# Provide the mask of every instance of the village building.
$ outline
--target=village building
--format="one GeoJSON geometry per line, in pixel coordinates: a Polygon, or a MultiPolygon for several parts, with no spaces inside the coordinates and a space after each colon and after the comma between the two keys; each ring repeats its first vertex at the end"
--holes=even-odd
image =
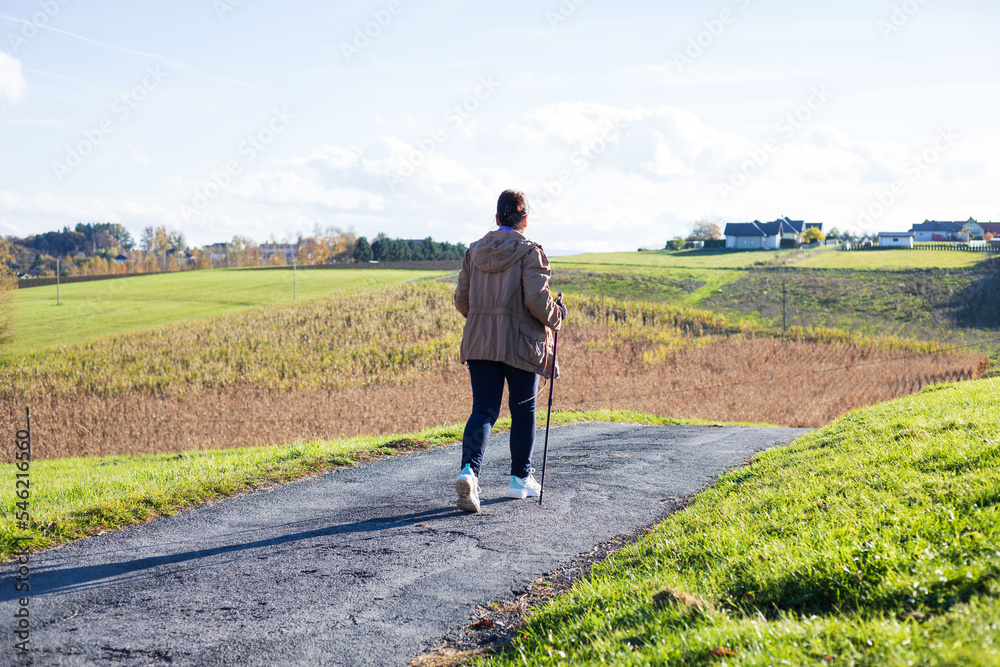
{"type": "Polygon", "coordinates": [[[783,240],[792,241],[795,245],[802,243],[802,236],[808,228],[817,228],[822,231],[823,224],[792,220],[786,217],[772,222],[764,223],[757,220],[749,223],[728,223],[725,229],[726,249],[779,249],[783,240]]]}
{"type": "Polygon", "coordinates": [[[919,243],[942,242],[953,242],[968,241],[970,234],[964,227],[965,223],[925,220],[924,222],[913,226],[909,231],[915,235],[915,241],[919,243]]]}
{"type": "Polygon", "coordinates": [[[969,234],[971,239],[977,240],[982,238],[989,233],[994,238],[1000,237],[1000,223],[988,222],[978,222],[971,217],[967,222],[963,223],[963,227],[969,234]]]}
{"type": "Polygon", "coordinates": [[[914,248],[914,234],[910,232],[880,232],[878,235],[879,247],[891,247],[914,248]]]}

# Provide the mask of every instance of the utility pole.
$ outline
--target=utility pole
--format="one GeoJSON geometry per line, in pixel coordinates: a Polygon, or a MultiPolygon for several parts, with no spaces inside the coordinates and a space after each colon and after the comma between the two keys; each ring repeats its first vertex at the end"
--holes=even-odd
{"type": "Polygon", "coordinates": [[[293,303],[297,302],[296,301],[297,279],[297,260],[293,259],[293,303]]]}
{"type": "Polygon", "coordinates": [[[786,294],[787,296],[786,287],[786,271],[782,271],[783,280],[782,283],[782,334],[783,340],[786,336],[786,294]]]}
{"type": "Polygon", "coordinates": [[[61,305],[60,294],[60,282],[61,264],[61,260],[57,257],[57,269],[56,273],[57,283],[57,305],[61,305]]]}

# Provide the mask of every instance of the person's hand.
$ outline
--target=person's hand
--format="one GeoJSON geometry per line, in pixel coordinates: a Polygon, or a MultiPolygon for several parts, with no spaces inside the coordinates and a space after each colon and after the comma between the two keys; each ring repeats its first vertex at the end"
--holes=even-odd
{"type": "Polygon", "coordinates": [[[568,310],[566,306],[561,304],[559,304],[559,308],[561,309],[561,319],[563,320],[567,319],[568,315],[568,310]]]}

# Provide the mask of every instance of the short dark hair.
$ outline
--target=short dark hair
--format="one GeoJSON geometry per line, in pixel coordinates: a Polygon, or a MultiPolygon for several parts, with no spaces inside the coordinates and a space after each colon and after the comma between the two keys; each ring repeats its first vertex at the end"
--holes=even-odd
{"type": "Polygon", "coordinates": [[[506,190],[500,195],[497,205],[497,217],[500,224],[506,226],[517,228],[521,227],[524,220],[528,214],[529,210],[528,204],[524,193],[514,190],[506,190]]]}

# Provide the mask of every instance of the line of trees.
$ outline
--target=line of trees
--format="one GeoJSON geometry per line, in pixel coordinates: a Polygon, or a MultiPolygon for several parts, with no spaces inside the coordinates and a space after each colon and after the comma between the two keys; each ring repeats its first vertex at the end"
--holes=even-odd
{"type": "Polygon", "coordinates": [[[352,253],[352,258],[358,262],[367,262],[371,261],[386,262],[459,260],[464,258],[467,248],[464,244],[453,244],[446,242],[436,242],[430,237],[420,240],[391,239],[380,233],[370,245],[365,237],[358,238],[352,253]]]}
{"type": "Polygon", "coordinates": [[[130,251],[134,246],[133,238],[125,227],[116,223],[80,223],[72,230],[67,226],[61,231],[46,232],[23,239],[12,239],[15,243],[38,252],[56,256],[70,255],[78,253],[90,255],[112,252],[117,253],[130,251]]]}
{"type": "Polygon", "coordinates": [[[281,241],[274,239],[262,244],[244,236],[235,236],[231,241],[195,248],[189,247],[183,234],[175,229],[149,226],[142,230],[138,244],[122,225],[111,223],[80,223],[73,229],[66,227],[60,231],[43,233],[25,238],[8,237],[11,259],[3,263],[21,273],[43,277],[54,276],[58,265],[63,276],[81,276],[163,272],[205,269],[288,265],[294,261],[301,265],[328,265],[334,263],[416,261],[462,259],[467,249],[463,244],[436,242],[431,238],[419,240],[394,239],[380,233],[370,244],[366,237],[358,238],[354,232],[336,227],[315,228],[312,234],[281,241]]]}

